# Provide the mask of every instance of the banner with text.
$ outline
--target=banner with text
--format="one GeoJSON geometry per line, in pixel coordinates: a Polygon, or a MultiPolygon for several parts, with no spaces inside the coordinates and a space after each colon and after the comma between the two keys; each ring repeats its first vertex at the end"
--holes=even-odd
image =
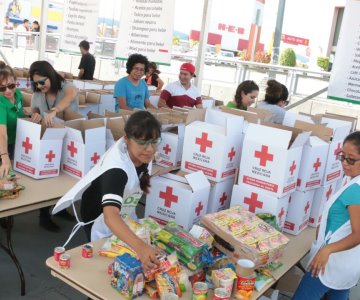
{"type": "Polygon", "coordinates": [[[3,32],[4,28],[6,25],[5,18],[4,1],[2,1],[0,0],[0,16],[1,20],[0,25],[1,23],[0,28],[0,41],[4,40],[3,39],[3,32]]]}
{"type": "Polygon", "coordinates": [[[99,9],[98,8],[98,0],[79,0],[75,1],[71,0],[66,0],[65,9],[64,19],[64,23],[61,40],[60,51],[69,52],[75,52],[79,53],[79,49],[78,45],[82,40],[86,40],[93,45],[93,50],[97,34],[97,25],[99,9]]]}
{"type": "Polygon", "coordinates": [[[166,64],[170,64],[174,22],[175,0],[122,0],[121,16],[116,55],[116,59],[127,60],[130,54],[139,53],[146,56],[151,61],[166,64]]]}
{"type": "Polygon", "coordinates": [[[360,104],[360,17],[360,0],[347,0],[337,47],[334,63],[332,70],[328,91],[328,98],[335,100],[345,101],[353,103],[360,104]]]}

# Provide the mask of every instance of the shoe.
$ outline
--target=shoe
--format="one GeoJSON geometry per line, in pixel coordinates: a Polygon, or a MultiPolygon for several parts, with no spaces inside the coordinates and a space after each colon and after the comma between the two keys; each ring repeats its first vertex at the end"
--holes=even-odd
{"type": "Polygon", "coordinates": [[[54,215],[55,216],[57,216],[65,220],[73,222],[76,221],[76,218],[72,215],[65,209],[61,211],[54,215]]]}
{"type": "Polygon", "coordinates": [[[51,232],[58,232],[60,231],[60,227],[56,224],[49,218],[44,219],[40,218],[39,225],[45,229],[51,232]]]}

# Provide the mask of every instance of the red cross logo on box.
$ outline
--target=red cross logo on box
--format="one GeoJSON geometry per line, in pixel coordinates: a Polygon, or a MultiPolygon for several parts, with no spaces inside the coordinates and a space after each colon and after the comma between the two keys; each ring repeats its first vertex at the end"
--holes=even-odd
{"type": "Polygon", "coordinates": [[[329,189],[326,193],[326,197],[327,201],[328,201],[333,191],[332,189],[332,185],[330,185],[329,189]]]}
{"type": "Polygon", "coordinates": [[[53,162],[52,161],[55,157],[55,155],[51,149],[48,154],[45,155],[47,156],[45,156],[49,163],[53,162]]]}
{"type": "Polygon", "coordinates": [[[164,146],[163,149],[166,155],[169,155],[167,154],[171,152],[171,149],[169,145],[170,144],[166,144],[165,148],[164,146]]]}
{"type": "Polygon", "coordinates": [[[289,169],[289,170],[291,174],[292,175],[293,175],[295,170],[296,170],[296,166],[297,167],[295,163],[295,159],[292,163],[292,164],[289,169]]]}
{"type": "Polygon", "coordinates": [[[100,157],[97,153],[96,151],[91,158],[91,162],[92,160],[94,164],[95,165],[100,158],[100,157]]]}
{"type": "Polygon", "coordinates": [[[201,138],[196,138],[195,143],[199,145],[200,145],[200,152],[205,153],[206,153],[206,149],[207,147],[212,148],[212,146],[213,142],[210,140],[208,140],[208,133],[204,133],[204,131],[201,136],[201,138]]]}
{"type": "Polygon", "coordinates": [[[285,212],[283,207],[282,206],[280,213],[279,211],[278,218],[280,222],[285,212]]]}
{"type": "Polygon", "coordinates": [[[171,187],[166,187],[166,191],[165,192],[161,191],[159,194],[159,196],[160,198],[165,200],[165,207],[171,208],[171,204],[174,203],[178,203],[178,196],[174,195],[173,192],[173,188],[171,187]]]}
{"type": "Polygon", "coordinates": [[[253,213],[255,213],[256,208],[262,208],[263,206],[263,202],[259,201],[258,200],[258,194],[256,193],[251,193],[251,197],[250,198],[246,197],[244,199],[244,203],[248,205],[249,205],[249,211],[253,213]]]}
{"type": "Polygon", "coordinates": [[[204,208],[201,201],[198,203],[198,205],[195,210],[195,211],[197,215],[198,216],[199,216],[203,208],[204,208]]]}
{"type": "Polygon", "coordinates": [[[234,147],[232,147],[230,153],[229,151],[228,156],[230,160],[231,162],[236,154],[235,149],[234,151],[234,147]]]}
{"type": "Polygon", "coordinates": [[[30,84],[27,80],[26,85],[26,87],[29,88],[30,86],[30,84]]]}
{"type": "Polygon", "coordinates": [[[273,161],[273,154],[270,154],[268,151],[268,146],[262,145],[261,147],[261,151],[255,151],[255,157],[260,159],[260,166],[266,167],[267,161],[273,161]]]}
{"type": "Polygon", "coordinates": [[[22,142],[22,148],[23,146],[25,150],[25,154],[29,154],[29,151],[32,150],[32,146],[33,146],[30,142],[30,141],[29,137],[26,137],[25,141],[22,142]]]}
{"type": "Polygon", "coordinates": [[[305,213],[307,214],[307,212],[310,207],[309,201],[307,201],[306,206],[304,208],[305,213]]]}
{"type": "Polygon", "coordinates": [[[341,151],[341,143],[338,143],[338,145],[336,149],[334,151],[334,155],[336,156],[336,160],[338,160],[337,154],[338,155],[341,151]]]}
{"type": "Polygon", "coordinates": [[[19,87],[20,85],[20,83],[18,82],[16,82],[16,86],[19,87]]]}
{"type": "Polygon", "coordinates": [[[78,151],[76,150],[78,150],[74,145],[74,141],[71,141],[69,145],[68,144],[67,149],[70,153],[70,156],[73,157],[74,157],[75,153],[76,155],[78,151]]]}
{"type": "Polygon", "coordinates": [[[316,162],[313,164],[313,167],[315,170],[316,173],[321,165],[320,158],[317,158],[316,162]]]}
{"type": "Polygon", "coordinates": [[[225,191],[219,200],[220,204],[223,206],[228,197],[227,198],[227,193],[226,195],[225,191]]]}

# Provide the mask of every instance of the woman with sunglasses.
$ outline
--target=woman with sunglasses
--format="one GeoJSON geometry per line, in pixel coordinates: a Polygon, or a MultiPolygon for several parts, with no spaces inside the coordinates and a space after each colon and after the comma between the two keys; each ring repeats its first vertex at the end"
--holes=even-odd
{"type": "Polygon", "coordinates": [[[84,228],[88,239],[92,241],[114,234],[132,248],[137,254],[145,269],[148,270],[152,268],[158,263],[155,250],[140,239],[130,230],[120,215],[127,214],[136,219],[135,209],[143,193],[148,193],[150,186],[150,177],[148,173],[148,165],[153,159],[158,146],[161,141],[160,132],[160,125],[153,115],[146,111],[138,111],[131,115],[125,126],[125,136],[119,140],[104,154],[99,162],[67,193],[59,201],[53,212],[63,209],[61,202],[72,201],[81,198],[81,212],[82,220],[85,224],[84,228]]]}
{"type": "Polygon", "coordinates": [[[226,106],[230,108],[234,108],[242,110],[247,110],[247,108],[253,104],[258,96],[259,92],[259,87],[254,81],[250,80],[246,80],[239,84],[237,88],[236,93],[234,97],[234,100],[229,102],[226,106]]]}
{"type": "Polygon", "coordinates": [[[350,289],[357,284],[360,278],[360,265],[359,261],[360,255],[360,130],[347,136],[344,141],[342,151],[336,157],[341,161],[345,175],[351,177],[351,180],[328,200],[323,211],[322,219],[317,234],[317,239],[314,243],[310,252],[310,257],[308,271],[304,276],[292,300],[320,300],[327,293],[327,300],[347,300],[348,298],[350,289]]]}
{"type": "Polygon", "coordinates": [[[47,61],[37,61],[31,64],[29,72],[32,83],[32,88],[34,92],[31,102],[31,106],[33,110],[34,118],[40,122],[44,117],[45,125],[49,127],[53,126],[53,119],[59,114],[68,108],[73,111],[77,112],[79,101],[76,87],[72,83],[67,81],[59,74],[56,71],[47,61]]]}

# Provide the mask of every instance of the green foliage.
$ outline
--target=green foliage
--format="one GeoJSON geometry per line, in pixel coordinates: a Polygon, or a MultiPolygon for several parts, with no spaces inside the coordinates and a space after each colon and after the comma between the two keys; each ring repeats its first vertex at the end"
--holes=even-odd
{"type": "Polygon", "coordinates": [[[295,67],[296,65],[296,56],[295,51],[291,48],[286,48],[281,52],[279,61],[280,63],[280,65],[284,66],[295,67]]]}
{"type": "Polygon", "coordinates": [[[329,57],[323,57],[319,56],[318,58],[317,56],[317,66],[319,66],[323,71],[327,71],[329,67],[329,57]]]}

